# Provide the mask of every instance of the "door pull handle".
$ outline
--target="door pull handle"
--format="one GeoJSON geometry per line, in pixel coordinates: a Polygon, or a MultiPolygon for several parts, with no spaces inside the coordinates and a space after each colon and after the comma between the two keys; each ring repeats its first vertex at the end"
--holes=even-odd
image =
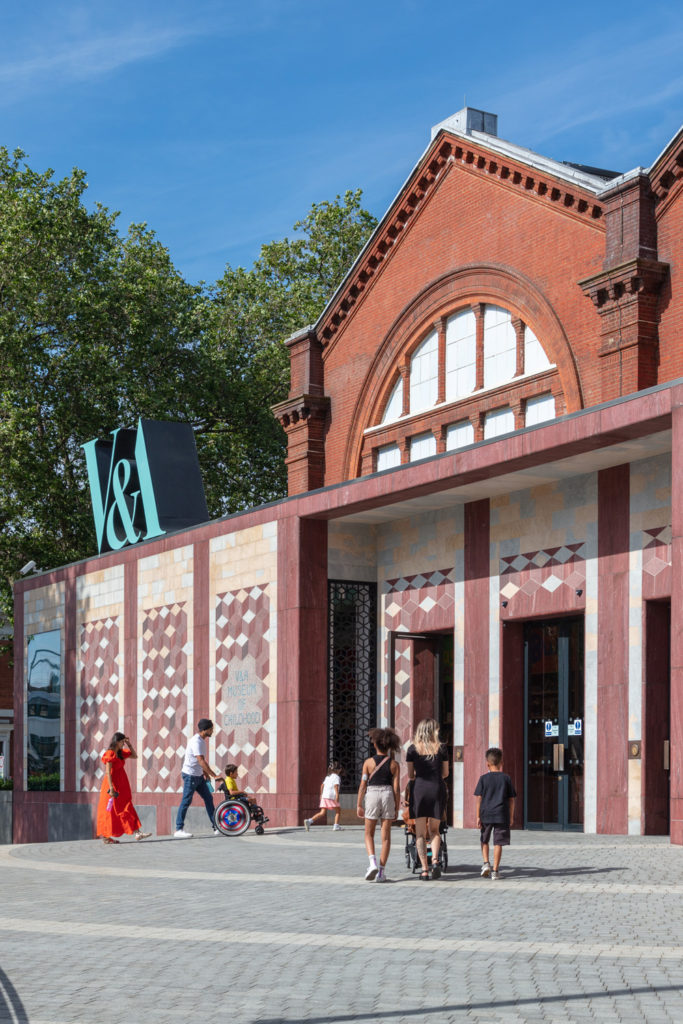
{"type": "Polygon", "coordinates": [[[553,746],[553,771],[559,772],[560,771],[564,771],[564,755],[565,751],[564,744],[560,743],[555,743],[553,746]]]}
{"type": "Polygon", "coordinates": [[[668,739],[663,741],[663,766],[664,770],[669,771],[670,769],[670,742],[668,739]]]}

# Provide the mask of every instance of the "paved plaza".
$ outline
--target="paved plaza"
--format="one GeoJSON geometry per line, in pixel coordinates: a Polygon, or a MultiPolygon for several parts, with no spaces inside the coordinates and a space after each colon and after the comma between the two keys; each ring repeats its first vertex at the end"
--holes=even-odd
{"type": "Polygon", "coordinates": [[[438,882],[423,883],[405,869],[402,831],[395,829],[388,885],[364,882],[366,862],[360,827],[334,833],[329,828],[269,830],[264,837],[214,838],[206,834],[184,841],[161,838],[109,847],[95,841],[0,848],[0,1021],[16,1024],[161,1024],[199,1020],[208,1024],[253,1024],[377,1022],[408,1024],[449,1022],[610,1021],[683,1022],[683,850],[661,839],[514,832],[499,881],[480,879],[476,833],[449,831],[449,872],[438,882]]]}

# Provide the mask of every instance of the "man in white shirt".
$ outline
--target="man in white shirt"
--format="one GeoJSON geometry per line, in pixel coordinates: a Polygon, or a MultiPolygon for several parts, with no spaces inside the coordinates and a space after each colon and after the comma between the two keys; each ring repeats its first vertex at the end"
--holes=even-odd
{"type": "Polygon", "coordinates": [[[206,759],[207,751],[207,738],[213,734],[213,723],[207,719],[200,719],[197,725],[197,732],[189,742],[185,754],[182,769],[183,793],[176,820],[175,838],[191,838],[193,834],[184,830],[185,816],[196,792],[203,799],[210,820],[214,836],[219,834],[214,823],[214,808],[212,792],[207,780],[211,778],[220,779],[221,775],[210,768],[206,759]]]}

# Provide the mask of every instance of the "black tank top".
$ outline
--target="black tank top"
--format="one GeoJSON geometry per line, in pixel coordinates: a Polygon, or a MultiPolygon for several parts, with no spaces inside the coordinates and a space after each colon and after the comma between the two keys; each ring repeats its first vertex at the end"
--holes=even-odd
{"type": "MultiPolygon", "coordinates": [[[[385,764],[377,770],[368,782],[368,787],[383,786],[393,786],[393,776],[391,770],[392,758],[390,757],[385,764]]],[[[388,755],[384,754],[372,755],[376,766],[388,755]]]]}

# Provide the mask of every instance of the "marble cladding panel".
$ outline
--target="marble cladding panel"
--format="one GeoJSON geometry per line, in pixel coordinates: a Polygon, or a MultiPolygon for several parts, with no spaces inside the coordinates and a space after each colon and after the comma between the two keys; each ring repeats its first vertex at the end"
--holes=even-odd
{"type": "Polygon", "coordinates": [[[370,525],[347,525],[332,521],[328,527],[328,578],[334,580],[375,581],[377,577],[377,528],[370,525]]]}
{"type": "Polygon", "coordinates": [[[277,582],[277,523],[272,521],[246,529],[239,530],[214,538],[210,542],[210,552],[211,591],[214,595],[259,585],[264,586],[277,582]]]}
{"type": "Polygon", "coordinates": [[[138,790],[142,792],[177,793],[182,789],[181,768],[187,743],[194,730],[193,655],[193,605],[194,565],[192,545],[185,545],[138,561],[138,642],[137,655],[138,677],[138,749],[141,753],[137,763],[138,790]]]}
{"type": "Polygon", "coordinates": [[[177,793],[182,787],[181,770],[182,760],[193,724],[188,713],[188,615],[185,605],[175,603],[145,610],[141,626],[142,658],[140,684],[142,698],[140,702],[139,744],[142,751],[138,767],[139,788],[140,792],[177,793]]]}
{"type": "Polygon", "coordinates": [[[79,576],[76,580],[77,622],[82,623],[98,620],[104,620],[110,617],[122,614],[123,601],[124,571],[124,565],[120,565],[79,576]]]}
{"type": "Polygon", "coordinates": [[[123,710],[123,657],[122,642],[124,567],[119,565],[78,576],[76,581],[77,678],[78,682],[76,736],[76,790],[87,792],[97,791],[101,780],[101,755],[114,732],[122,728],[123,710]]]}
{"type": "Polygon", "coordinates": [[[119,730],[121,722],[120,685],[122,680],[119,617],[81,622],[77,666],[78,680],[77,711],[78,715],[76,743],[77,749],[76,783],[79,791],[94,792],[99,789],[102,774],[101,757],[115,731],[119,730]]]}
{"type": "Polygon", "coordinates": [[[216,729],[214,736],[217,763],[221,769],[229,762],[238,764],[243,782],[251,791],[265,793],[274,791],[276,778],[275,724],[276,718],[276,678],[273,668],[274,636],[271,630],[271,600],[268,586],[255,585],[217,594],[215,600],[215,669],[213,689],[216,729]]]}
{"type": "Polygon", "coordinates": [[[462,505],[443,510],[427,513],[403,520],[392,521],[376,528],[378,578],[380,582],[388,578],[395,578],[432,572],[445,565],[452,566],[457,565],[457,552],[463,548],[464,516],[462,505]]]}
{"type": "Polygon", "coordinates": [[[410,658],[412,647],[410,640],[397,636],[394,647],[394,727],[400,736],[404,752],[407,750],[411,736],[411,712],[410,687],[411,669],[410,658]]]}
{"type": "MultiPolygon", "coordinates": [[[[644,599],[671,595],[671,454],[665,454],[650,459],[631,463],[630,486],[630,542],[631,552],[641,552],[642,589],[644,599]]],[[[634,565],[632,571],[638,571],[638,567],[634,565]]]]}

